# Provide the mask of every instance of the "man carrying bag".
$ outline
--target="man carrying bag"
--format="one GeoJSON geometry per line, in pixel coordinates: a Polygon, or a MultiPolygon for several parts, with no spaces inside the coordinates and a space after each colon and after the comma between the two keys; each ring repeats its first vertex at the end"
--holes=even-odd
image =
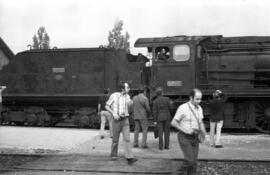
{"type": "Polygon", "coordinates": [[[171,125],[179,131],[177,137],[178,135],[178,140],[179,144],[184,156],[184,161],[182,165],[176,170],[175,174],[184,174],[187,172],[188,175],[192,175],[196,174],[198,154],[199,150],[199,133],[201,133],[200,136],[206,135],[206,131],[204,125],[202,121],[203,117],[203,111],[200,105],[199,105],[201,101],[202,97],[202,92],[198,89],[193,89],[190,93],[190,100],[187,102],[179,106],[173,119],[171,125]]]}

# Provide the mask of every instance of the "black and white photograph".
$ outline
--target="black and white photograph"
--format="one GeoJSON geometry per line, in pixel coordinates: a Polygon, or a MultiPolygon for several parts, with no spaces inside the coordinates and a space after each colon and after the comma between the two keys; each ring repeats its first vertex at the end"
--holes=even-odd
{"type": "Polygon", "coordinates": [[[270,1],[264,0],[86,0],[0,0],[0,174],[9,175],[168,175],[270,175],[270,1]]]}

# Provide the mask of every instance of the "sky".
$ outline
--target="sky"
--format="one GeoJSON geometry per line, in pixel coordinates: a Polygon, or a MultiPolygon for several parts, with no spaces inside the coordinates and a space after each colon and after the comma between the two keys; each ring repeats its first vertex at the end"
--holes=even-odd
{"type": "Polygon", "coordinates": [[[0,36],[15,54],[28,49],[27,45],[32,43],[32,38],[40,26],[44,26],[50,37],[50,46],[61,48],[82,48],[95,47],[108,44],[107,38],[109,32],[113,27],[116,20],[123,20],[124,24],[123,34],[127,31],[130,35],[131,52],[135,54],[139,51],[134,48],[134,43],[138,38],[151,37],[160,37],[182,35],[212,35],[235,36],[270,36],[270,0],[165,0],[67,0],[0,0],[0,36]]]}

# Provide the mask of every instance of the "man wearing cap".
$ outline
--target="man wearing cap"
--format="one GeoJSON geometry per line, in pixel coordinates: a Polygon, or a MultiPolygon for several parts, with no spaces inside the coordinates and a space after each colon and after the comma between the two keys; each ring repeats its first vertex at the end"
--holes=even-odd
{"type": "Polygon", "coordinates": [[[159,87],[156,89],[156,93],[157,97],[154,101],[153,104],[153,110],[154,124],[157,125],[158,129],[159,143],[159,149],[162,150],[165,148],[165,149],[169,149],[170,128],[171,115],[170,112],[171,107],[169,98],[162,95],[163,91],[161,87],[159,87]],[[165,144],[163,144],[163,143],[163,134],[164,132],[165,144]]]}
{"type": "Polygon", "coordinates": [[[210,102],[209,104],[210,114],[209,118],[210,120],[210,146],[218,148],[222,148],[223,147],[220,141],[221,134],[221,130],[223,126],[223,122],[225,117],[224,108],[225,110],[225,99],[223,94],[221,90],[215,90],[213,94],[213,98],[210,102]],[[215,129],[216,131],[216,136],[215,133],[215,129]]]}

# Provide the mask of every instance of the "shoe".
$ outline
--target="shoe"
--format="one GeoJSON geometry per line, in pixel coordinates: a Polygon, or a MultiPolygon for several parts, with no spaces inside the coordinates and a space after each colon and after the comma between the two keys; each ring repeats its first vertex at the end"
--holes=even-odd
{"type": "Polygon", "coordinates": [[[104,139],[104,136],[100,136],[101,139],[104,139]]]}
{"type": "Polygon", "coordinates": [[[222,148],[224,146],[222,145],[216,145],[215,148],[222,148]]]}
{"type": "Polygon", "coordinates": [[[111,157],[111,161],[112,160],[114,161],[118,159],[118,157],[111,157]]]}
{"type": "Polygon", "coordinates": [[[141,147],[144,149],[147,149],[149,147],[146,145],[141,147]]]}
{"type": "Polygon", "coordinates": [[[158,149],[162,151],[163,149],[164,148],[160,148],[158,149]]]}
{"type": "Polygon", "coordinates": [[[210,147],[215,147],[215,144],[210,144],[210,147]]]}
{"type": "Polygon", "coordinates": [[[131,159],[127,159],[129,165],[133,164],[135,162],[139,160],[136,158],[129,158],[131,159]]]}
{"type": "Polygon", "coordinates": [[[136,148],[140,147],[137,145],[132,146],[135,148],[136,148]]]}
{"type": "Polygon", "coordinates": [[[165,149],[169,150],[169,147],[165,147],[165,149]]]}

